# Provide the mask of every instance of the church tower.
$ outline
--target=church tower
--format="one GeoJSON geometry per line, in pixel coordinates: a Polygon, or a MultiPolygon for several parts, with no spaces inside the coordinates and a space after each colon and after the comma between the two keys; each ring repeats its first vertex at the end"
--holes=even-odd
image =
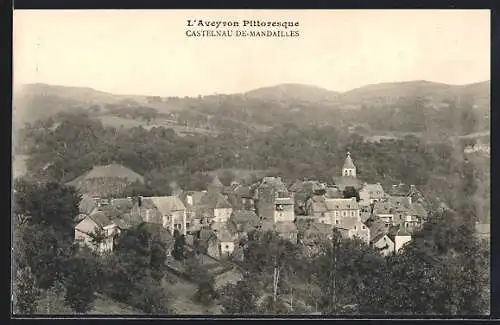
{"type": "Polygon", "coordinates": [[[344,163],[342,170],[342,176],[347,176],[356,177],[356,168],[351,158],[350,153],[351,152],[347,152],[347,156],[344,163]]]}

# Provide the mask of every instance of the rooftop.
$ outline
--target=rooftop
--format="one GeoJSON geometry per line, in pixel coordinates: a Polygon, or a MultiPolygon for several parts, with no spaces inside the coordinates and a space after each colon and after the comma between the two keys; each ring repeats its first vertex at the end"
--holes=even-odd
{"type": "Polygon", "coordinates": [[[346,169],[354,169],[356,168],[351,158],[350,153],[349,151],[347,154],[347,156],[344,162],[343,168],[346,169]]]}

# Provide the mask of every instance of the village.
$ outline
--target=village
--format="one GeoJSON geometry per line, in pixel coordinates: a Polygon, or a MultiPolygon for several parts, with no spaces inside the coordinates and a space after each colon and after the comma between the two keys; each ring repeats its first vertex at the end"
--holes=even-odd
{"type": "Polygon", "coordinates": [[[175,183],[171,183],[172,192],[170,196],[154,197],[113,197],[127,182],[142,181],[142,177],[124,166],[116,164],[98,166],[68,184],[76,187],[83,194],[75,230],[75,241],[103,253],[114,249],[116,236],[123,230],[142,224],[155,225],[163,230],[169,254],[177,236],[183,235],[187,246],[191,247],[195,241],[204,242],[207,248],[206,255],[218,259],[230,257],[235,260],[242,259],[242,240],[252,231],[274,231],[282,237],[302,246],[307,252],[317,251],[318,239],[330,239],[335,228],[346,238],[357,238],[376,248],[384,255],[396,253],[412,238],[412,233],[420,229],[427,218],[423,195],[413,186],[395,185],[385,190],[380,183],[368,184],[357,177],[357,170],[349,151],[339,175],[333,177],[334,184],[327,184],[312,180],[297,180],[287,187],[280,177],[264,177],[258,182],[247,184],[235,180],[225,187],[216,175],[204,191],[193,191],[181,189],[175,183]],[[97,232],[105,234],[103,238],[96,246],[94,239],[97,232]],[[109,179],[103,181],[103,174],[109,179]]]}

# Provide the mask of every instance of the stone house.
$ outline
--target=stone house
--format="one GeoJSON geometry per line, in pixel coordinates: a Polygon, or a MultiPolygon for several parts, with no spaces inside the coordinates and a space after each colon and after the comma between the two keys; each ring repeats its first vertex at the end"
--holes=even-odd
{"type": "Polygon", "coordinates": [[[277,197],[274,202],[275,206],[274,210],[274,214],[273,218],[274,222],[293,222],[295,219],[294,203],[292,199],[290,198],[283,198],[277,197]]]}
{"type": "MultiPolygon", "coordinates": [[[[347,217],[341,219],[339,223],[334,225],[335,228],[338,229],[343,236],[349,238],[354,238],[356,237],[367,243],[371,242],[370,241],[370,229],[366,225],[361,222],[359,218],[353,217],[347,217]]],[[[340,220],[335,220],[338,221],[340,220]]]]}
{"type": "Polygon", "coordinates": [[[187,220],[187,213],[186,208],[181,200],[178,196],[164,196],[160,197],[146,197],[141,200],[146,204],[149,204],[151,208],[146,208],[146,215],[147,221],[154,217],[153,223],[158,223],[157,217],[157,213],[153,213],[153,206],[161,215],[161,224],[173,234],[176,229],[186,236],[190,221],[191,220],[187,220]]]}
{"type": "Polygon", "coordinates": [[[395,224],[394,220],[395,216],[395,208],[387,201],[379,201],[374,203],[372,215],[383,221],[383,222],[389,226],[395,224]]]}
{"type": "Polygon", "coordinates": [[[75,227],[75,242],[80,245],[87,246],[95,250],[100,253],[108,252],[114,250],[114,242],[117,236],[124,230],[142,223],[142,221],[128,212],[117,217],[102,211],[97,211],[83,218],[75,227]],[[93,241],[93,239],[99,232],[104,236],[99,243],[93,241]]]}
{"type": "Polygon", "coordinates": [[[212,190],[208,190],[205,194],[201,199],[197,208],[197,213],[196,211],[197,218],[205,218],[211,221],[216,222],[227,222],[229,219],[233,210],[232,206],[226,198],[219,192],[212,190]]]}
{"type": "Polygon", "coordinates": [[[372,204],[385,198],[385,193],[383,188],[381,184],[380,183],[372,184],[364,183],[362,188],[359,190],[360,204],[368,206],[372,204]]]}
{"type": "Polygon", "coordinates": [[[228,229],[235,233],[240,237],[244,237],[250,232],[257,229],[259,222],[259,218],[253,211],[245,210],[234,210],[228,222],[228,229]]]}
{"type": "Polygon", "coordinates": [[[396,253],[400,251],[404,246],[412,240],[412,238],[411,234],[404,229],[401,228],[394,233],[388,235],[394,242],[394,250],[396,253]]]}
{"type": "Polygon", "coordinates": [[[343,218],[355,218],[360,219],[360,211],[358,203],[355,198],[328,199],[320,196],[315,196],[306,203],[307,214],[316,218],[319,222],[338,226],[343,218]]]}
{"type": "MultiPolygon", "coordinates": [[[[277,211],[283,212],[282,215],[287,215],[288,210],[277,210],[277,206],[276,199],[280,198],[281,199],[287,198],[290,200],[292,200],[286,187],[279,177],[264,177],[262,181],[258,186],[255,191],[255,198],[256,212],[259,217],[263,220],[267,220],[271,221],[275,220],[275,215],[277,211]]],[[[289,208],[289,204],[283,204],[286,205],[282,208],[289,208]]]]}
{"type": "Polygon", "coordinates": [[[381,233],[374,237],[371,241],[372,246],[378,250],[379,250],[381,254],[387,256],[391,254],[395,251],[395,244],[393,240],[386,234],[381,233]]]}

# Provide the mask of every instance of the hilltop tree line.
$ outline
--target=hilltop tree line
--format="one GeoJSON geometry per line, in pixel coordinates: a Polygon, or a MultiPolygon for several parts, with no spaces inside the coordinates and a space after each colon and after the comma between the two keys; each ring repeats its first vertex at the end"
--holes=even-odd
{"type": "Polygon", "coordinates": [[[399,140],[385,140],[375,143],[364,141],[363,137],[355,133],[348,133],[331,126],[321,127],[291,124],[277,125],[267,132],[259,132],[248,130],[221,134],[215,137],[201,135],[180,137],[173,130],[161,127],[155,127],[148,130],[141,127],[126,129],[103,126],[99,121],[84,114],[66,114],[57,121],[46,120],[27,125],[23,131],[23,141],[30,158],[27,163],[28,173],[37,179],[47,179],[64,183],[76,178],[96,165],[119,163],[143,175],[147,181],[145,185],[134,184],[128,191],[142,191],[146,195],[169,195],[169,181],[175,181],[184,189],[203,190],[208,180],[207,172],[223,168],[235,168],[253,170],[274,170],[287,181],[306,178],[332,183],[332,176],[338,176],[346,153],[349,149],[358,168],[358,176],[368,182],[379,182],[386,185],[402,182],[416,185],[431,197],[438,196],[449,204],[460,201],[456,198],[461,192],[457,188],[465,188],[469,192],[483,180],[489,178],[488,171],[476,166],[487,166],[482,162],[472,164],[463,160],[463,154],[448,143],[427,143],[415,137],[409,136],[399,140]]]}

